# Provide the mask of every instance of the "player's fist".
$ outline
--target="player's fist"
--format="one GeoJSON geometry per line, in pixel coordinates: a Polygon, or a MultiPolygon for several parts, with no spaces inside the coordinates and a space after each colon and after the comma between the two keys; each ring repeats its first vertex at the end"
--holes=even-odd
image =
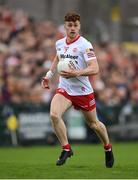
{"type": "Polygon", "coordinates": [[[42,88],[49,89],[49,79],[45,77],[43,77],[41,83],[42,88]]]}

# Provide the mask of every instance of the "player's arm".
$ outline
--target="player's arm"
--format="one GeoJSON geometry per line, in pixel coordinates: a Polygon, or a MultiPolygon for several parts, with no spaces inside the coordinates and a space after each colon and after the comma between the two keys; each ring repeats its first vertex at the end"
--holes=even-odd
{"type": "Polygon", "coordinates": [[[87,62],[87,66],[86,68],[81,70],[78,72],[78,76],[85,76],[96,75],[99,71],[99,66],[97,60],[92,44],[90,42],[86,42],[83,47],[84,47],[82,50],[84,59],[85,59],[86,64],[87,62]]]}
{"type": "Polygon", "coordinates": [[[49,80],[52,79],[53,75],[54,76],[58,62],[59,60],[58,61],[58,56],[56,55],[50,68],[48,72],[46,73],[45,77],[42,78],[42,80],[41,84],[43,88],[48,88],[49,90],[49,80]]]}
{"type": "Polygon", "coordinates": [[[84,69],[80,70],[72,69],[66,72],[64,71],[63,71],[59,74],[64,77],[69,78],[81,76],[87,76],[94,75],[98,74],[99,70],[99,67],[96,57],[88,61],[87,62],[87,67],[84,69]]]}
{"type": "Polygon", "coordinates": [[[99,73],[99,67],[96,56],[95,58],[94,58],[91,60],[87,61],[87,66],[88,64],[87,68],[83,69],[78,71],[77,76],[86,76],[95,75],[99,73]]]}

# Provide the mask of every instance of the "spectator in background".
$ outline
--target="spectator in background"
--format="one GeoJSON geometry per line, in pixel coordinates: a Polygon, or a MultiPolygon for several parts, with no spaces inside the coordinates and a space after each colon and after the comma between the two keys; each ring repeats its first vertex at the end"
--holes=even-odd
{"type": "Polygon", "coordinates": [[[1,72],[1,76],[3,84],[1,88],[1,99],[6,103],[10,102],[17,103],[27,102],[42,103],[49,103],[51,96],[51,92],[46,94],[40,87],[40,79],[43,73],[48,69],[52,62],[53,57],[55,54],[55,49],[54,44],[57,39],[62,36],[55,24],[49,21],[37,23],[35,21],[22,11],[20,10],[13,12],[10,9],[2,7],[0,10],[0,45],[1,49],[8,49],[6,54],[2,52],[3,60],[3,64],[1,61],[1,65],[5,67],[3,72],[1,72]]]}

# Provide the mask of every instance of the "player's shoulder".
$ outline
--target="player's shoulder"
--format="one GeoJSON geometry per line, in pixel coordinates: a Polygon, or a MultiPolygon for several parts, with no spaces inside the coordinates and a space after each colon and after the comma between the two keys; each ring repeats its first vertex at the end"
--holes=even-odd
{"type": "Polygon", "coordinates": [[[85,47],[92,46],[92,43],[84,37],[82,35],[80,38],[80,45],[81,43],[82,47],[85,47]]]}
{"type": "Polygon", "coordinates": [[[84,46],[92,45],[91,44],[91,42],[84,37],[82,35],[80,38],[80,43],[84,46]]]}
{"type": "Polygon", "coordinates": [[[80,36],[80,41],[84,42],[85,43],[90,43],[90,41],[84,37],[82,36],[80,36]]]}
{"type": "Polygon", "coordinates": [[[62,38],[58,40],[57,40],[55,44],[57,45],[55,46],[59,46],[65,42],[66,37],[62,38]]]}

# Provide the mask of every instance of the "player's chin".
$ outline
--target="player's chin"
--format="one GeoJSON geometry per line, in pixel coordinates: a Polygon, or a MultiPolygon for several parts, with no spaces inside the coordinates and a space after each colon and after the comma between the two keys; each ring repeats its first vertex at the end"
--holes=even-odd
{"type": "Polygon", "coordinates": [[[71,38],[75,38],[76,37],[76,33],[72,32],[71,31],[70,36],[71,38]]]}

